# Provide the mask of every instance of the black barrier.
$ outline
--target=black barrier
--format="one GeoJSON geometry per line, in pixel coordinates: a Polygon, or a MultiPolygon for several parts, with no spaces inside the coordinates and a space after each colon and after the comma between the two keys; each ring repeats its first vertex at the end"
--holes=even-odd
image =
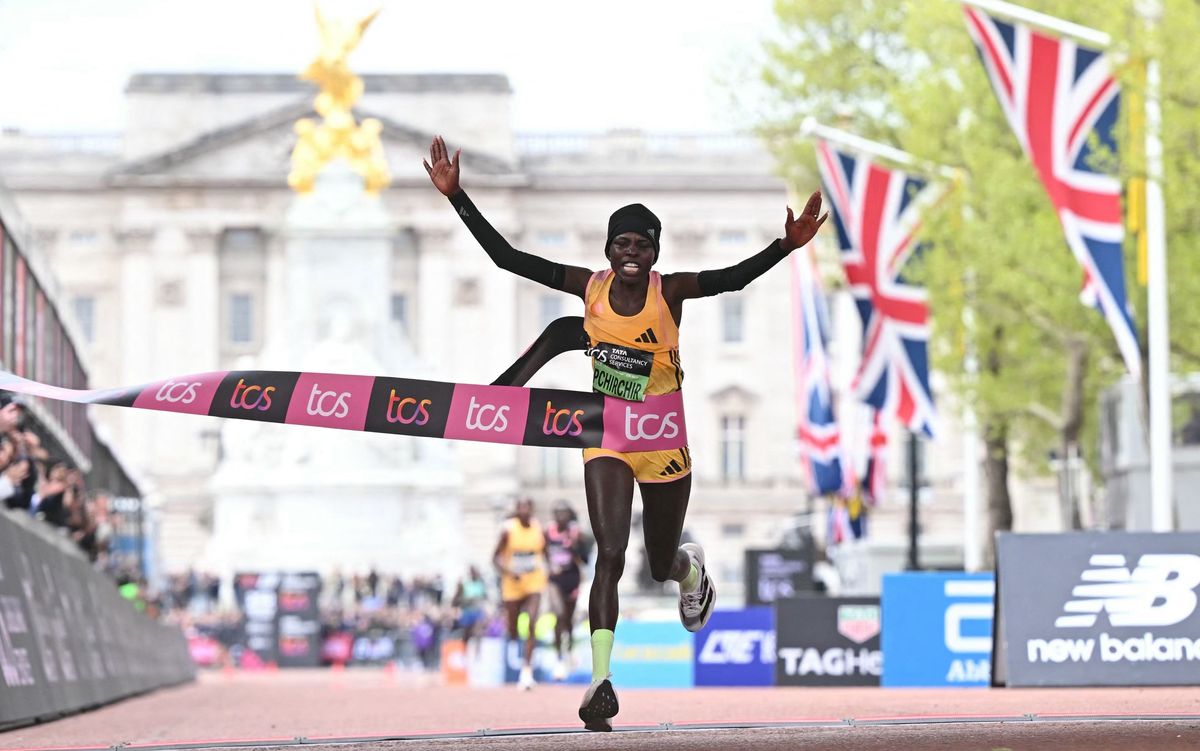
{"type": "Polygon", "coordinates": [[[995,671],[994,680],[1014,686],[1115,686],[1200,684],[1200,553],[1200,533],[1113,533],[1003,534],[997,535],[996,634],[993,664],[1004,669],[995,671]]]}
{"type": "Polygon", "coordinates": [[[814,588],[813,568],[814,564],[814,551],[810,544],[802,548],[770,549],[746,549],[744,570],[746,607],[769,605],[778,600],[812,592],[814,588]]]}
{"type": "Polygon", "coordinates": [[[69,541],[59,536],[51,528],[20,513],[0,510],[0,727],[51,718],[143,692],[192,680],[195,674],[181,630],[154,622],[121,597],[112,581],[96,571],[69,541]]]}
{"type": "Polygon", "coordinates": [[[780,599],[775,603],[776,623],[776,686],[880,686],[883,661],[880,643],[881,611],[879,598],[834,598],[819,596],[780,599]]]}

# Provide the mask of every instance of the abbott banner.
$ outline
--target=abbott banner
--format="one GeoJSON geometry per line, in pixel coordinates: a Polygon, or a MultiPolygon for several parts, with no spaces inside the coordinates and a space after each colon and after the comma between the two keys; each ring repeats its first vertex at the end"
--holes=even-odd
{"type": "Polygon", "coordinates": [[[1200,684],[1200,533],[1069,533],[1048,535],[1002,534],[997,539],[997,640],[993,662],[998,668],[995,681],[1014,686],[1169,685],[1200,684]]]}
{"type": "Polygon", "coordinates": [[[990,659],[993,641],[992,637],[994,585],[992,574],[969,574],[961,572],[904,572],[888,574],[883,577],[882,612],[882,649],[887,658],[882,677],[882,686],[889,687],[987,686],[990,681],[990,659]]]}

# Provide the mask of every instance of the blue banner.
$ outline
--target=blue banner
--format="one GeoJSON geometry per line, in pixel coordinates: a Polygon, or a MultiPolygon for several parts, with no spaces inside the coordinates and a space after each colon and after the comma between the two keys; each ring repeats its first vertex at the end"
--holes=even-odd
{"type": "Polygon", "coordinates": [[[775,628],[774,609],[768,606],[739,610],[715,611],[707,625],[694,635],[694,666],[695,686],[774,686],[775,660],[775,628]]]}
{"type": "Polygon", "coordinates": [[[882,647],[885,658],[882,685],[897,687],[984,686],[990,684],[994,582],[993,574],[913,572],[885,575],[883,580],[882,611],[882,647]]]}
{"type": "Polygon", "coordinates": [[[693,686],[693,635],[685,630],[678,622],[638,622],[622,621],[616,628],[611,663],[611,670],[616,686],[631,688],[680,688],[693,686]]]}

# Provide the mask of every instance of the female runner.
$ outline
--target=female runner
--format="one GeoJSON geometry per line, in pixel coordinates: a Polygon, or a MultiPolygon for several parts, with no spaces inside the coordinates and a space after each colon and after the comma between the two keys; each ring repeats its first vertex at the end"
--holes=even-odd
{"type": "MultiPolygon", "coordinates": [[[[678,343],[684,301],[741,289],[812,238],[828,215],[820,215],[821,195],[815,191],[798,218],[788,207],[784,236],[748,259],[724,269],[661,275],[651,269],[658,259],[662,223],[641,203],[622,207],[611,215],[604,252],[609,266],[599,271],[557,263],[514,249],[482,216],[460,185],[460,150],[451,155],[442,137],[434,138],[425,167],[434,185],[450,202],[470,232],[497,266],[528,279],[581,298],[585,305],[584,324],[593,364],[593,391],[639,402],[646,396],[679,391],[683,378],[678,343]]],[[[674,580],[680,584],[679,613],[685,629],[700,630],[713,611],[715,590],[699,544],[679,544],[690,493],[691,453],[684,447],[675,450],[627,453],[598,448],[584,449],[586,501],[598,553],[589,604],[593,665],[592,682],[582,699],[579,715],[589,730],[609,730],[619,707],[610,679],[609,664],[618,612],[617,585],[622,574],[630,530],[634,481],[638,484],[643,503],[644,538],[652,575],[658,581],[674,580]]]]}

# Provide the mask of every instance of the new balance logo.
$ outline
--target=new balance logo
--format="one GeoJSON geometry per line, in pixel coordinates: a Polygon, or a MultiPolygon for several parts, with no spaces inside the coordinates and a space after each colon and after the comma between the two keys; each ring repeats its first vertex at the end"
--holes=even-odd
{"type": "Polygon", "coordinates": [[[637,342],[642,343],[659,343],[651,327],[649,328],[634,340],[637,342]]]}
{"type": "Polygon", "coordinates": [[[1082,571],[1081,583],[1072,589],[1072,599],[1064,605],[1064,614],[1056,619],[1055,626],[1061,628],[1087,628],[1095,625],[1099,611],[1106,611],[1112,627],[1130,626],[1134,627],[1167,626],[1182,622],[1194,613],[1198,601],[1196,589],[1200,584],[1200,554],[1143,554],[1132,571],[1127,568],[1125,556],[1117,554],[1097,554],[1090,557],[1089,564],[1094,567],[1082,571]]]}

